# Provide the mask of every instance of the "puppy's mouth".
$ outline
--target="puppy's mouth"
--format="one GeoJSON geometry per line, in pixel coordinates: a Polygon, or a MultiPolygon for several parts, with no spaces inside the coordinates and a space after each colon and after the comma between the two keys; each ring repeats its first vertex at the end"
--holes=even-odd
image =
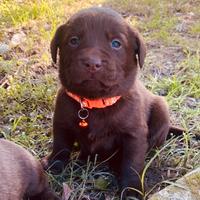
{"type": "Polygon", "coordinates": [[[91,79],[83,80],[80,84],[80,85],[87,88],[88,87],[91,85],[97,87],[98,89],[99,85],[101,89],[107,89],[111,86],[104,83],[93,78],[89,78],[91,79]]]}
{"type": "Polygon", "coordinates": [[[112,84],[112,86],[101,81],[91,78],[90,79],[79,81],[79,83],[75,82],[77,83],[74,82],[74,84],[70,84],[69,91],[73,92],[81,96],[89,98],[97,98],[111,95],[111,92],[114,87],[116,87],[117,86],[112,84]]]}
{"type": "Polygon", "coordinates": [[[85,88],[92,86],[103,88],[106,88],[104,89],[111,87],[116,84],[116,77],[114,76],[107,77],[105,78],[104,76],[100,76],[93,74],[87,74],[87,78],[84,73],[83,77],[80,77],[72,80],[72,84],[73,83],[77,85],[87,87],[85,88]]]}
{"type": "MultiPolygon", "coordinates": [[[[91,72],[86,70],[85,68],[77,67],[77,65],[71,65],[68,69],[70,70],[66,71],[65,70],[66,75],[60,77],[62,78],[63,77],[63,85],[71,92],[84,97],[88,97],[94,98],[112,95],[111,93],[113,89],[114,88],[118,87],[119,81],[120,80],[117,74],[115,69],[111,69],[111,70],[105,68],[99,71],[95,72],[91,72]]],[[[63,75],[63,73],[60,73],[60,75],[63,75]]]]}

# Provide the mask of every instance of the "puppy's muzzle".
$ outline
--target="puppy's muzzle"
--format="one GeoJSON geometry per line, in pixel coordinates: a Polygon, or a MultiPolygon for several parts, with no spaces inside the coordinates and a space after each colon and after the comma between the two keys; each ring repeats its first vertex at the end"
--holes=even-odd
{"type": "Polygon", "coordinates": [[[96,48],[87,48],[83,50],[80,53],[78,60],[79,66],[83,69],[87,71],[87,73],[91,73],[93,74],[100,71],[101,70],[107,66],[108,62],[108,60],[101,50],[96,48]]]}
{"type": "Polygon", "coordinates": [[[80,62],[79,62],[82,67],[86,69],[84,70],[86,70],[91,73],[94,73],[98,71],[102,68],[102,61],[100,57],[99,56],[95,56],[91,55],[93,56],[89,56],[81,59],[80,62]]]}

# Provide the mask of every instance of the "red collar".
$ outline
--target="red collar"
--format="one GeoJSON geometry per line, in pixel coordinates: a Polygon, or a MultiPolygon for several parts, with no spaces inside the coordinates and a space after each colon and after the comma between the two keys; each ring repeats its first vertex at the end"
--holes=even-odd
{"type": "Polygon", "coordinates": [[[66,94],[81,104],[82,107],[91,109],[94,108],[104,108],[110,106],[111,106],[117,102],[121,97],[122,96],[117,96],[109,98],[102,98],[91,100],[93,99],[89,99],[82,97],[81,97],[66,90],[66,94]]]}

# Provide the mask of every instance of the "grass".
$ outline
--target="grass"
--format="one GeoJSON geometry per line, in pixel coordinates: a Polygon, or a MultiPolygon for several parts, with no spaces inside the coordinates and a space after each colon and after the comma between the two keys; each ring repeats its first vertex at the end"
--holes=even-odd
{"type": "MultiPolygon", "coordinates": [[[[16,47],[12,47],[7,54],[0,56],[0,81],[4,79],[9,81],[9,87],[0,87],[0,135],[21,145],[33,153],[36,157],[40,158],[49,153],[52,143],[51,130],[55,96],[58,86],[57,69],[51,65],[49,50],[49,43],[58,25],[62,23],[78,10],[95,5],[110,6],[123,14],[126,20],[136,27],[142,32],[148,47],[148,53],[144,68],[141,73],[141,77],[152,92],[165,96],[170,106],[171,120],[174,124],[184,127],[187,132],[182,137],[169,140],[161,150],[157,150],[153,158],[149,156],[146,161],[146,167],[141,178],[142,182],[151,180],[147,192],[143,193],[146,198],[150,192],[154,192],[167,185],[166,180],[174,180],[200,165],[199,141],[194,138],[200,135],[200,88],[200,65],[199,14],[200,6],[197,0],[168,1],[164,0],[121,0],[101,0],[91,1],[63,0],[59,1],[51,0],[14,1],[8,0],[2,0],[0,6],[0,41],[9,45],[13,34],[23,31],[26,35],[26,40],[16,47]],[[151,174],[155,170],[159,172],[159,178],[155,179],[151,174]],[[182,23],[186,27],[179,29],[182,23]]],[[[118,189],[117,180],[105,164],[94,163],[89,161],[85,164],[80,164],[76,159],[75,153],[72,160],[61,175],[55,176],[48,174],[53,188],[60,194],[62,190],[62,184],[66,183],[71,187],[73,199],[77,199],[83,197],[87,199],[89,195],[94,199],[119,199],[117,193],[118,189]]]]}

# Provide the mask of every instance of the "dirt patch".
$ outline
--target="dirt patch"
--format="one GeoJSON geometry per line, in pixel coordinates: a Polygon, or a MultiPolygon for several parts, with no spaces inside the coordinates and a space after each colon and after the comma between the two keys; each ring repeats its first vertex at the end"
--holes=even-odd
{"type": "Polygon", "coordinates": [[[156,44],[148,44],[148,52],[145,67],[147,68],[145,72],[144,73],[148,72],[159,79],[165,76],[169,76],[174,75],[177,71],[176,65],[180,62],[185,58],[185,55],[182,48],[180,47],[172,46],[174,47],[166,47],[162,45],[156,44]]]}

